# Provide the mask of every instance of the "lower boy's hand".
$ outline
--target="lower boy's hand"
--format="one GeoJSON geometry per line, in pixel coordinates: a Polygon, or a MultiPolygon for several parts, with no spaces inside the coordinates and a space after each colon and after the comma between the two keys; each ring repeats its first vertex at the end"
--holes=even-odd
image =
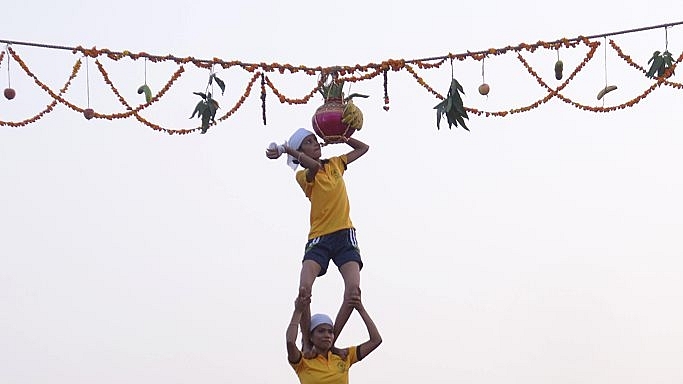
{"type": "Polygon", "coordinates": [[[349,299],[349,302],[352,307],[358,310],[362,310],[363,308],[360,292],[356,293],[358,294],[352,294],[349,299]]]}

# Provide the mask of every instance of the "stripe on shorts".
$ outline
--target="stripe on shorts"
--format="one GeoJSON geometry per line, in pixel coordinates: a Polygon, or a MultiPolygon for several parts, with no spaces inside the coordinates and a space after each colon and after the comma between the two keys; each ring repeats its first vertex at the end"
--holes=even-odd
{"type": "Polygon", "coordinates": [[[349,239],[351,243],[354,247],[358,248],[358,246],[355,229],[351,228],[349,231],[349,239]]]}

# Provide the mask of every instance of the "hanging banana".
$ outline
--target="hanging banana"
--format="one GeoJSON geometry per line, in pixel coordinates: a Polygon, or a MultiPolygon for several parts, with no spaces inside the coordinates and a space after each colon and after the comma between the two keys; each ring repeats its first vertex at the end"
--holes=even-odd
{"type": "Polygon", "coordinates": [[[147,84],[144,84],[138,88],[137,93],[140,94],[144,93],[146,102],[149,103],[152,99],[152,94],[151,90],[147,84]]]}
{"type": "Polygon", "coordinates": [[[354,104],[352,100],[347,100],[342,116],[342,122],[351,128],[358,130],[362,129],[363,123],[363,115],[361,110],[354,104]]]}
{"type": "Polygon", "coordinates": [[[617,86],[615,85],[609,85],[611,86],[607,86],[600,91],[599,92],[597,95],[597,99],[600,100],[604,97],[604,95],[617,89],[617,86]]]}

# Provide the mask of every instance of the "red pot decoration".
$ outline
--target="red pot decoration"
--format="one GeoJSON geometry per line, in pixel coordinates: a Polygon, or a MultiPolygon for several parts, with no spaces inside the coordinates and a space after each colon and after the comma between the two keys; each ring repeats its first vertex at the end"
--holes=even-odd
{"type": "Polygon", "coordinates": [[[345,107],[341,99],[337,98],[331,98],[326,100],[322,106],[318,107],[312,118],[312,125],[315,133],[327,143],[336,143],[343,142],[350,137],[356,130],[341,122],[342,116],[345,107]]]}

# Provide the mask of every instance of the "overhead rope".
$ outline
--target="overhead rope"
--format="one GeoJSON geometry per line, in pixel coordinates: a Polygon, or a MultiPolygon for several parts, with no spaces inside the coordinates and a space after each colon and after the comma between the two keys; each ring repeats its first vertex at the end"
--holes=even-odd
{"type": "MultiPolygon", "coordinates": [[[[555,45],[567,43],[578,42],[584,39],[593,39],[633,33],[662,28],[666,28],[683,24],[683,21],[668,23],[624,30],[587,36],[580,36],[568,39],[564,38],[549,42],[545,42],[545,44],[555,45]]],[[[417,59],[402,60],[406,63],[413,64],[430,61],[436,61],[446,59],[452,57],[459,57],[490,54],[502,54],[512,50],[518,50],[528,46],[528,44],[521,44],[514,47],[494,48],[483,50],[453,54],[417,59]]],[[[49,44],[0,39],[0,43],[28,46],[42,48],[72,51],[82,51],[86,49],[80,47],[73,47],[49,44]]],[[[202,59],[188,58],[190,61],[205,64],[229,64],[234,62],[228,62],[218,59],[202,59]]],[[[171,55],[162,56],[158,55],[138,54],[153,61],[157,61],[171,59],[182,59],[171,55]]],[[[241,66],[248,67],[270,67],[261,63],[240,63],[241,66]]],[[[106,50],[109,54],[126,56],[131,54],[127,51],[118,52],[106,50]]],[[[306,70],[318,70],[322,67],[316,67],[298,66],[299,69],[306,70]]],[[[330,68],[335,68],[339,66],[331,66],[330,68]]]]}

